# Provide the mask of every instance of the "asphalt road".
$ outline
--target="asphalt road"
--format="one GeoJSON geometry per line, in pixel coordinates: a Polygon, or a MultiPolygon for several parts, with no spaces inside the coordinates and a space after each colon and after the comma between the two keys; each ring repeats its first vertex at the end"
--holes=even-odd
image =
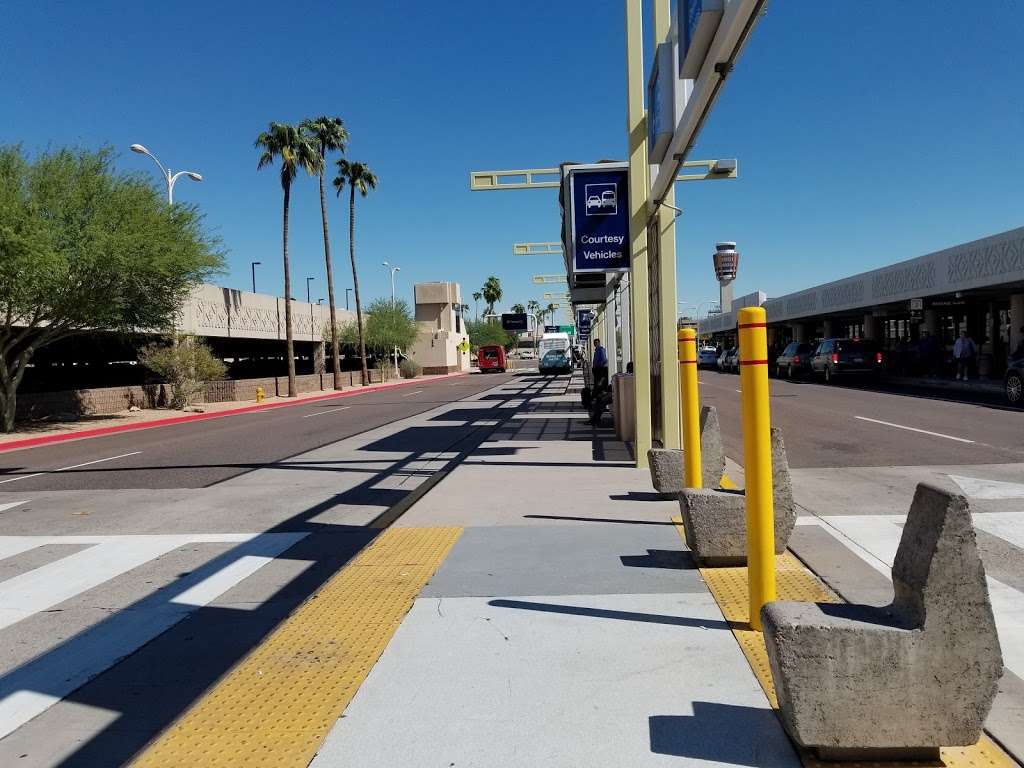
{"type": "Polygon", "coordinates": [[[198,488],[211,486],[231,478],[360,433],[477,394],[512,378],[511,374],[478,374],[425,381],[422,385],[383,390],[219,418],[60,443],[0,454],[0,494],[55,490],[140,489],[198,488]]]}
{"type": "MultiPolygon", "coordinates": [[[[1024,410],[1012,408],[992,400],[965,402],[908,389],[862,389],[854,385],[832,386],[814,382],[771,379],[770,388],[773,426],[782,428],[791,467],[866,467],[992,464],[1024,462],[1024,410]]],[[[727,454],[740,459],[742,452],[739,376],[704,369],[699,375],[702,404],[717,406],[727,454]]]]}

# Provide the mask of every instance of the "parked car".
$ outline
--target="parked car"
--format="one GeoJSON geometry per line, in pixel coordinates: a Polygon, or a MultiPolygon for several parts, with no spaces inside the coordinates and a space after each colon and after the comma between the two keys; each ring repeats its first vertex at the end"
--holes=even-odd
{"type": "Polygon", "coordinates": [[[831,338],[822,340],[811,359],[811,375],[822,377],[827,384],[837,377],[852,376],[879,376],[882,370],[883,354],[871,340],[831,338]]]}
{"type": "Polygon", "coordinates": [[[714,368],[717,364],[718,352],[716,348],[712,347],[704,347],[698,350],[697,359],[698,368],[714,368]]]}
{"type": "Polygon", "coordinates": [[[478,351],[478,367],[481,373],[493,371],[501,373],[505,372],[507,368],[507,359],[504,347],[497,345],[491,346],[481,346],[478,351]]]}
{"type": "Polygon", "coordinates": [[[739,373],[739,347],[732,347],[724,353],[724,354],[719,360],[719,367],[723,372],[739,373]]]}
{"type": "Polygon", "coordinates": [[[1009,363],[1004,379],[1005,392],[1007,400],[1010,404],[1020,407],[1024,405],[1024,358],[1020,358],[1009,363]]]}
{"type": "Polygon", "coordinates": [[[730,347],[722,350],[717,359],[716,364],[718,369],[723,372],[727,372],[729,370],[728,365],[729,357],[736,352],[736,347],[730,347]]]}
{"type": "Polygon", "coordinates": [[[527,360],[533,360],[535,357],[533,351],[528,349],[524,349],[519,352],[520,359],[527,360]]]}
{"type": "Polygon", "coordinates": [[[572,364],[567,350],[552,349],[546,352],[539,362],[538,369],[541,374],[567,374],[572,372],[572,364]]]}
{"type": "Polygon", "coordinates": [[[797,377],[805,377],[811,373],[811,359],[814,353],[814,347],[807,343],[791,342],[775,360],[775,373],[780,378],[784,376],[791,379],[797,377]]]}

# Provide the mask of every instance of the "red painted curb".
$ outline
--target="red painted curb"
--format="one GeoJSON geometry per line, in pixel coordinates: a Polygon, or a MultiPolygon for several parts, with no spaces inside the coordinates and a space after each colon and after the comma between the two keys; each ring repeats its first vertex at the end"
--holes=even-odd
{"type": "Polygon", "coordinates": [[[220,418],[257,411],[294,406],[330,399],[348,397],[383,390],[400,388],[417,384],[422,385],[443,378],[453,378],[468,375],[465,371],[436,377],[426,382],[413,380],[404,381],[391,384],[379,384],[328,393],[321,395],[294,400],[253,405],[211,413],[199,413],[122,425],[110,426],[65,433],[47,435],[4,443],[0,443],[0,452],[33,447],[52,443],[96,437],[123,432],[154,428],[189,422],[220,418]]]}

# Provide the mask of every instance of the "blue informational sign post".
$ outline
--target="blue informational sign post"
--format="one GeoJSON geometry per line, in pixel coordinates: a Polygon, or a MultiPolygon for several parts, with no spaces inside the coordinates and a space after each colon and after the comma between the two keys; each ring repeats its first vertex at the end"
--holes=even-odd
{"type": "Polygon", "coordinates": [[[591,310],[577,310],[577,324],[578,334],[581,341],[587,341],[590,337],[592,325],[592,319],[591,310]]]}
{"type": "Polygon", "coordinates": [[[569,172],[569,192],[572,213],[570,233],[575,272],[621,272],[630,270],[628,169],[623,167],[611,168],[573,168],[569,172]]]}

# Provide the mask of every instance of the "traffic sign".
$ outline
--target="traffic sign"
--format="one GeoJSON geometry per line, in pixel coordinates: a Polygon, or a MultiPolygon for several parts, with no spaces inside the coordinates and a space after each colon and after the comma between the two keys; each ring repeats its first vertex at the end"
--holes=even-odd
{"type": "Polygon", "coordinates": [[[623,163],[567,167],[568,195],[569,245],[572,252],[573,271],[577,273],[594,272],[622,272],[630,270],[629,230],[628,167],[623,163]]]}
{"type": "Polygon", "coordinates": [[[523,313],[503,313],[501,316],[501,323],[504,330],[512,332],[524,332],[528,330],[527,314],[523,313]]]}

